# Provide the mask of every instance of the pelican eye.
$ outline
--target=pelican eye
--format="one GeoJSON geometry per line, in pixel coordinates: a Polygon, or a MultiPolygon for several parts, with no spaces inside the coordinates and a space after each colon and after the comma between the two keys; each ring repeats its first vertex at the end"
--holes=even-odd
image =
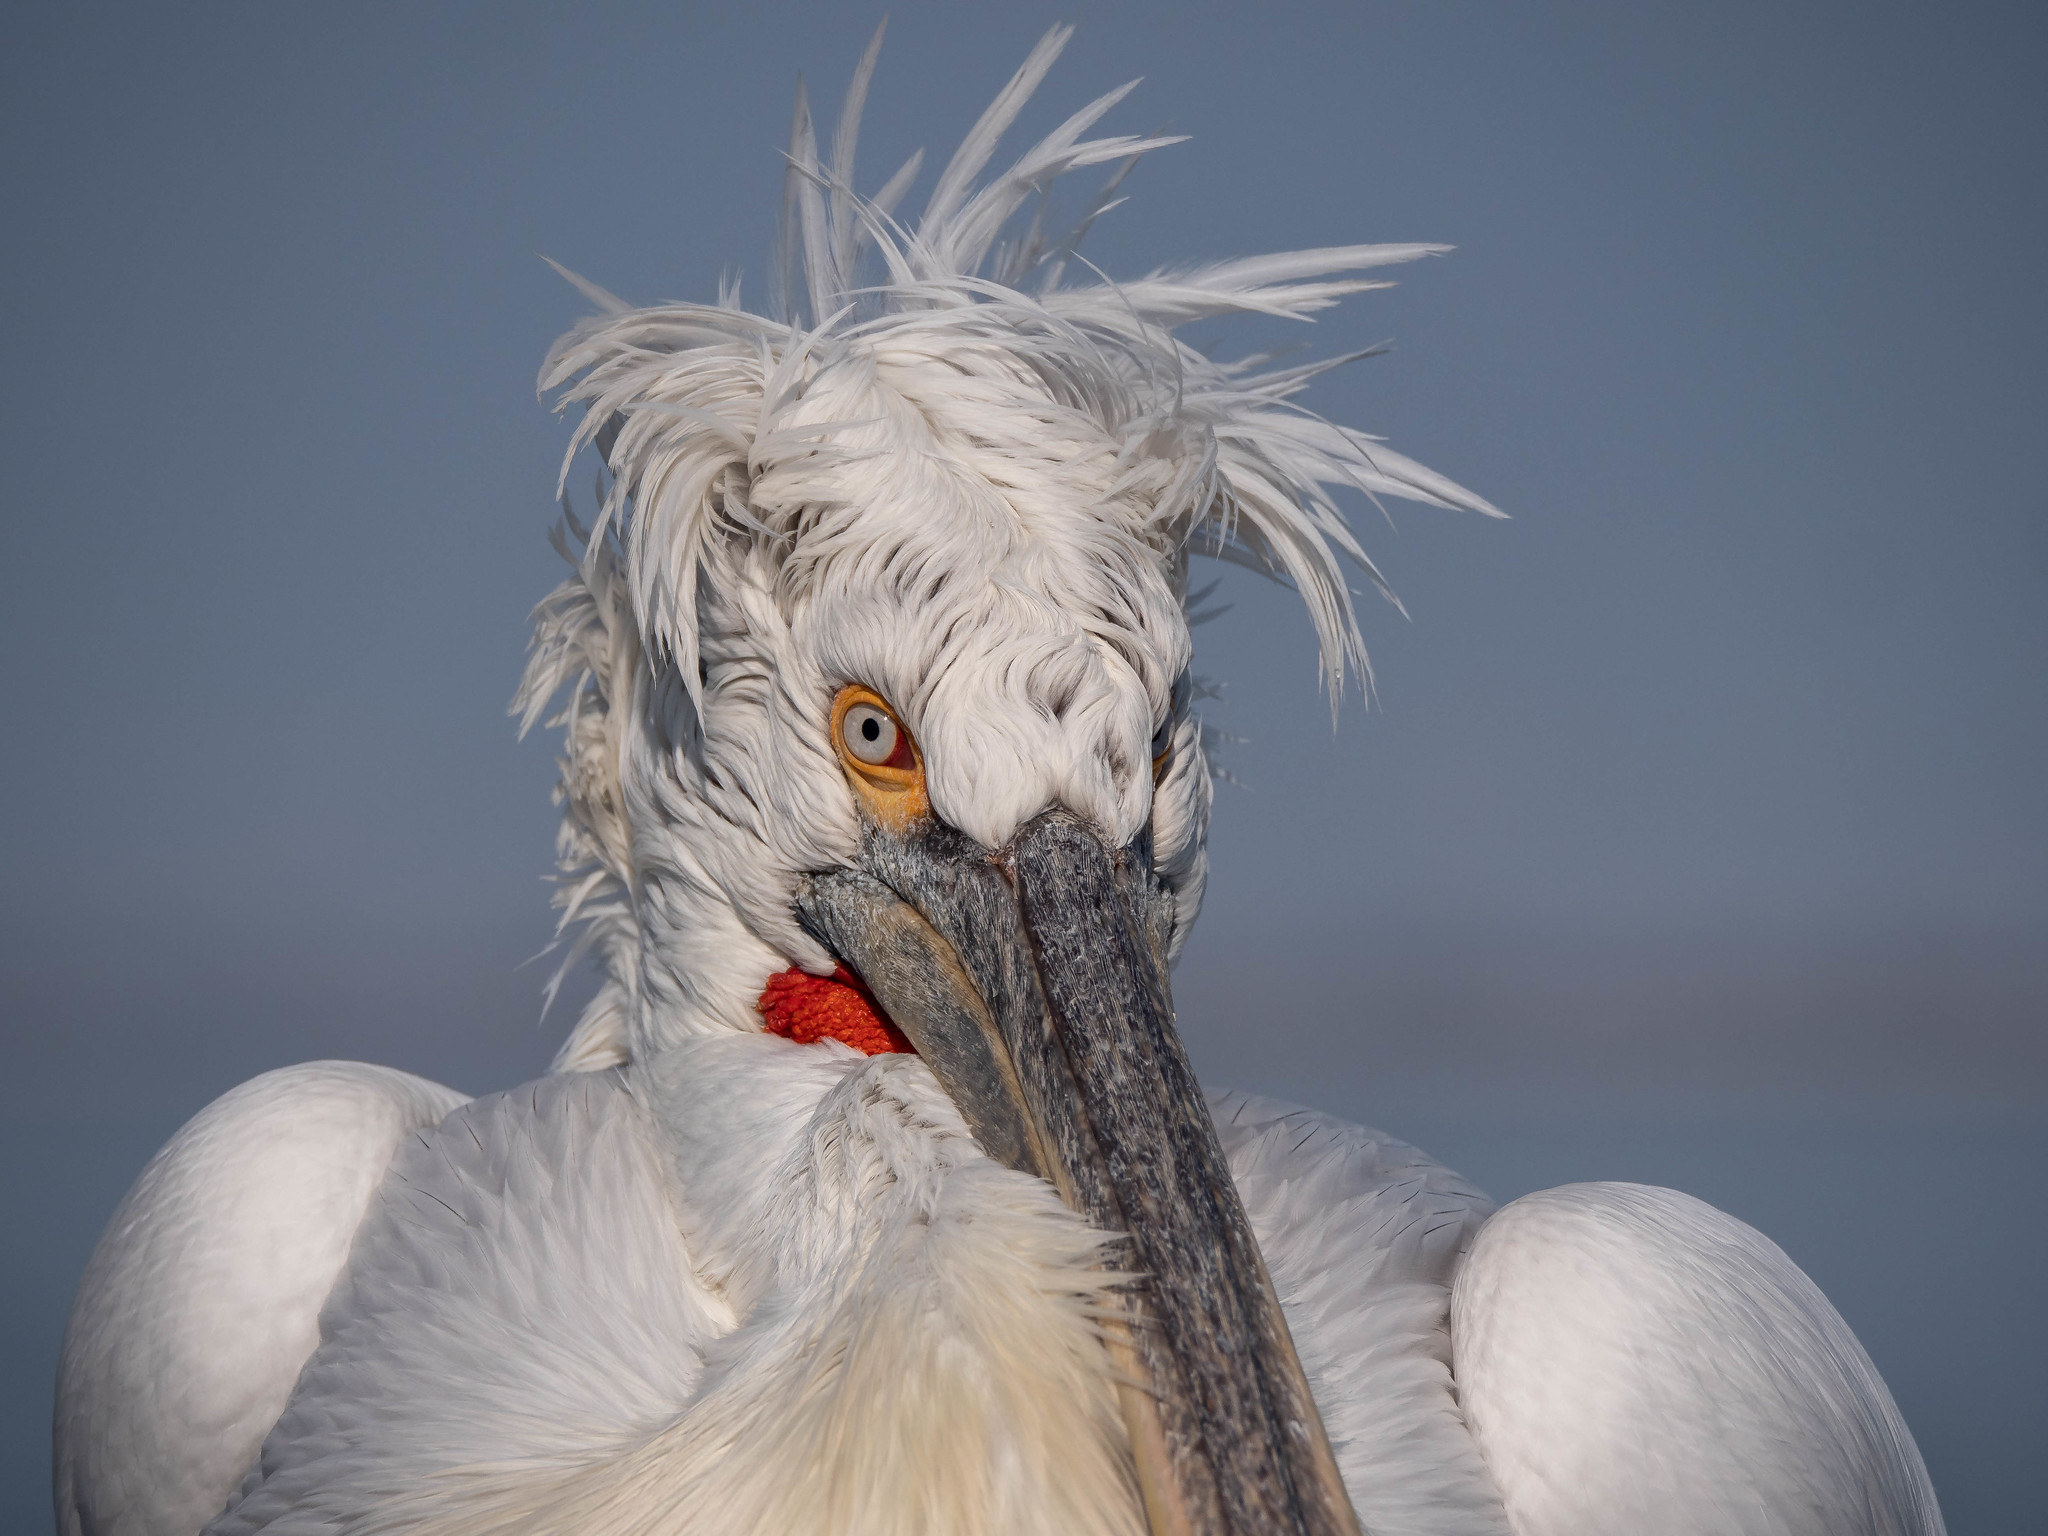
{"type": "Polygon", "coordinates": [[[853,789],[871,814],[886,826],[900,828],[924,815],[928,809],[922,761],[913,738],[884,699],[865,687],[850,685],[841,689],[833,703],[830,719],[830,738],[853,789]]]}
{"type": "Polygon", "coordinates": [[[903,733],[895,721],[883,709],[862,702],[847,710],[841,724],[841,735],[847,749],[859,761],[871,765],[885,765],[897,752],[903,733]]]}

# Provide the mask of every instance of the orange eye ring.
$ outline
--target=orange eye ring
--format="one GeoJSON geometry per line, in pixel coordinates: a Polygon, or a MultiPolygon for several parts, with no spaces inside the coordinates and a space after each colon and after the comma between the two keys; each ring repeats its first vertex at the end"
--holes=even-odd
{"type": "Polygon", "coordinates": [[[899,832],[930,814],[921,754],[911,733],[882,696],[860,685],[846,685],[835,695],[829,717],[829,739],[858,801],[879,824],[899,832]]]}

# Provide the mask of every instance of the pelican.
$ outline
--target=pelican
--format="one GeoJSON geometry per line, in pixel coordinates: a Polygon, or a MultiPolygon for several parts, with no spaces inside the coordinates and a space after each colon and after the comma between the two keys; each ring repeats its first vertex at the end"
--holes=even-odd
{"type": "Polygon", "coordinates": [[[55,1497],[66,1536],[476,1536],[568,1532],[586,1536],[1264,1536],[1927,1536],[1943,1527],[1916,1445],[1851,1330],[1785,1254],[1744,1224],[1672,1190],[1579,1184],[1494,1207],[1464,1179],[1401,1141],[1294,1106],[1199,1088],[1174,1030],[1168,975],[1201,905],[1212,783],[1190,670],[1191,557],[1220,556],[1281,577],[1306,603],[1333,702],[1366,665],[1342,560],[1379,580],[1334,500],[1347,489],[1490,515],[1480,496],[1296,402],[1327,362],[1215,361],[1177,337],[1189,322],[1244,315],[1301,321],[1437,246],[1367,244],[1225,260],[1112,283],[1073,253],[1134,162],[1172,139],[1095,132],[1129,87],[1090,103],[995,174],[996,147],[1069,36],[1042,40],[946,163],[915,222],[897,217],[916,159],[869,197],[854,191],[854,142],[880,39],[862,57],[827,153],[800,90],[784,185],[784,250],[772,318],[740,300],[635,307],[577,279],[597,311],[555,345],[540,378],[603,464],[595,514],[556,531],[572,573],[542,602],[515,713],[562,729],[558,898],[568,964],[593,955],[603,981],[543,1080],[476,1099],[381,1066],[323,1061],[258,1076],[201,1111],[145,1168],[89,1262],[68,1324],[55,1409],[55,1497]],[[1108,169],[1072,229],[1047,224],[1046,189],[1086,166],[1108,169]]]}

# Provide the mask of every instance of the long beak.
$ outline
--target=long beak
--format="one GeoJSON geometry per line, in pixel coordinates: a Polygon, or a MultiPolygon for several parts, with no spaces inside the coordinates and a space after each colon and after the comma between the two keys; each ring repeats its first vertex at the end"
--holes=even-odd
{"type": "Polygon", "coordinates": [[[873,831],[856,868],[812,877],[797,902],[806,924],[857,972],[926,1059],[991,1157],[1049,1180],[1069,1205],[1101,1229],[1122,1234],[1121,1266],[1141,1278],[1123,1293],[1124,1316],[1108,1330],[1141,1488],[1153,1536],[1358,1536],[1358,1526],[1227,1164],[1174,1026],[1164,961],[1172,898],[1153,878],[1148,847],[1113,850],[1075,815],[1046,811],[997,854],[942,825],[903,837],[873,831]]]}

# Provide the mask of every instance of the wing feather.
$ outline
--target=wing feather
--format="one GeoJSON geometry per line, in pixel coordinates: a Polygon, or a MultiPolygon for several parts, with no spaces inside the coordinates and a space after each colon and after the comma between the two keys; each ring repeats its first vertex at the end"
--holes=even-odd
{"type": "Polygon", "coordinates": [[[63,1536],[145,1531],[154,1536],[191,1536],[222,1507],[253,1460],[317,1342],[319,1314],[375,1191],[399,1147],[462,1103],[463,1095],[397,1070],[349,1062],[315,1062],[268,1073],[239,1086],[200,1112],[152,1159],[116,1212],[81,1281],[62,1348],[54,1428],[56,1517],[63,1536]]]}
{"type": "Polygon", "coordinates": [[[1527,1196],[1500,1211],[1481,1232],[1457,1283],[1452,1326],[1457,1377],[1475,1437],[1499,1482],[1519,1536],[1620,1536],[1653,1530],[1671,1536],[1941,1536],[1944,1526],[1920,1455],[1884,1384],[1850,1329],[1810,1279],[1772,1242],[1731,1216],[1677,1191],[1623,1183],[1573,1184],[1527,1196]]]}

